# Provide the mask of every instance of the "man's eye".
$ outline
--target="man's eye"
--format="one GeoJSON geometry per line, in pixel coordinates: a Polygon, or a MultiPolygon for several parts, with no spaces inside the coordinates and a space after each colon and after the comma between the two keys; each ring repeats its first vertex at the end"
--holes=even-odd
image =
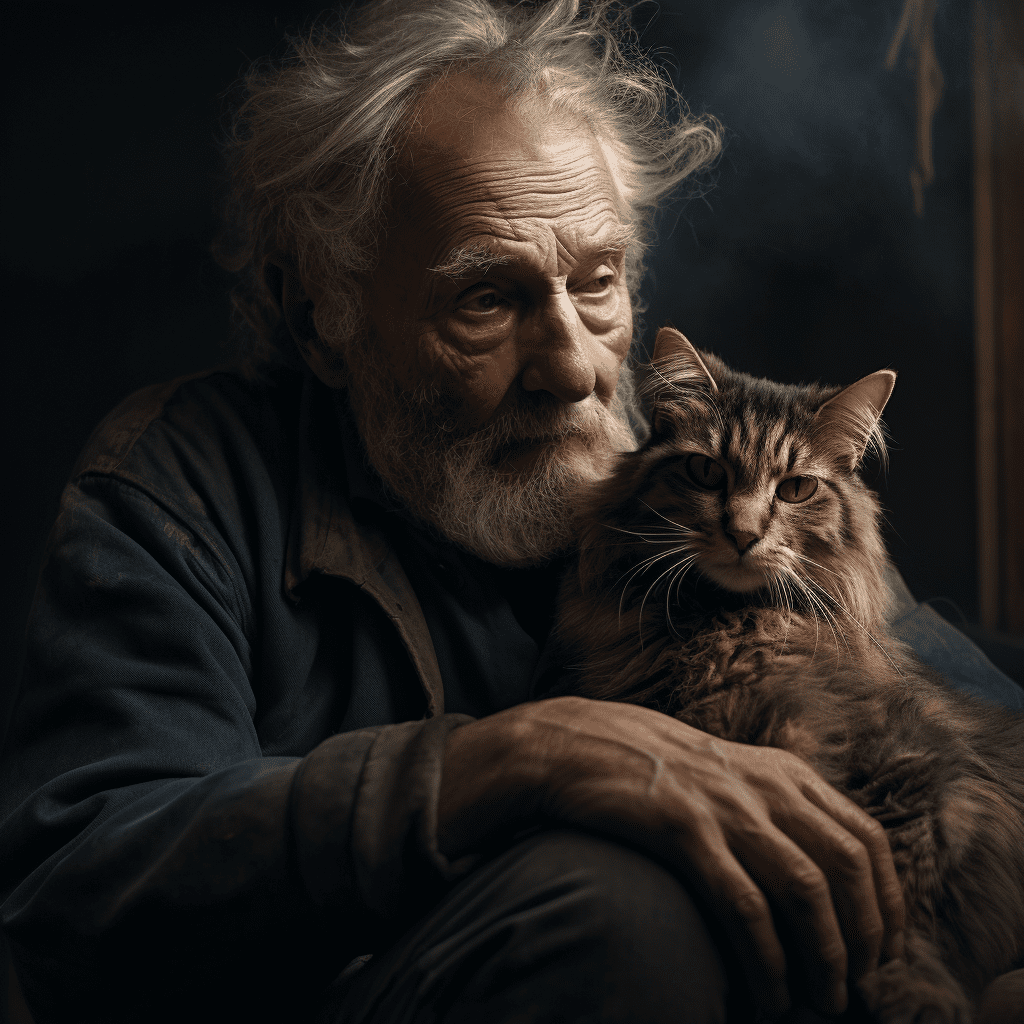
{"type": "Polygon", "coordinates": [[[608,290],[613,284],[616,276],[612,273],[605,273],[590,280],[577,287],[577,291],[589,294],[600,294],[608,290]]]}
{"type": "Polygon", "coordinates": [[[504,300],[497,292],[484,292],[470,297],[459,304],[458,308],[467,312],[485,313],[490,312],[504,305],[504,300]]]}

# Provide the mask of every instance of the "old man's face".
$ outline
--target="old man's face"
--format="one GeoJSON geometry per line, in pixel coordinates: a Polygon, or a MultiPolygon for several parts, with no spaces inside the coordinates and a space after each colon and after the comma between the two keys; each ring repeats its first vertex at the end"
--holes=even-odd
{"type": "Polygon", "coordinates": [[[634,447],[620,394],[620,371],[630,343],[632,323],[623,265],[629,234],[619,215],[623,205],[601,147],[580,123],[550,113],[536,97],[514,112],[490,88],[464,74],[442,81],[422,102],[419,125],[405,149],[380,264],[366,284],[368,339],[349,357],[351,401],[372,464],[409,508],[455,542],[499,564],[529,564],[550,556],[571,540],[572,507],[580,486],[606,472],[611,453],[634,447]]]}

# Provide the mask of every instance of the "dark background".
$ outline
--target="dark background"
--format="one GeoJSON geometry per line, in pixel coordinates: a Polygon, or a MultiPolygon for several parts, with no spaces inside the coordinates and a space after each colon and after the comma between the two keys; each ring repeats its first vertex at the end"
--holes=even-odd
{"type": "MultiPolygon", "coordinates": [[[[968,0],[939,0],[937,47],[946,87],[934,127],[936,181],[926,190],[924,219],[915,216],[909,179],[915,130],[914,80],[905,43],[895,72],[883,62],[905,0],[704,0],[645,4],[635,22],[645,45],[656,49],[695,110],[715,113],[729,129],[728,148],[702,198],[677,203],[662,216],[649,284],[648,340],[666,319],[741,369],[787,381],[847,383],[883,366],[901,373],[886,419],[893,439],[889,475],[876,481],[888,511],[890,549],[914,592],[957,623],[976,617],[972,303],[970,12],[968,0]]],[[[64,481],[90,430],[115,403],[137,388],[223,361],[228,330],[227,280],[207,253],[216,225],[214,194],[221,95],[252,58],[279,50],[284,31],[305,25],[321,8],[279,0],[244,4],[181,3],[106,22],[92,6],[43,20],[44,6],[26,7],[8,28],[3,220],[9,330],[4,385],[7,496],[4,505],[8,584],[3,590],[4,674],[15,665],[38,562],[64,481]]]]}

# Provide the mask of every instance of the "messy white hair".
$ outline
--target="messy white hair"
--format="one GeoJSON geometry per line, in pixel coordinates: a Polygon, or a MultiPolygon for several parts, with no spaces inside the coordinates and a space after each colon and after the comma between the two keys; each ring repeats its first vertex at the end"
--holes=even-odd
{"type": "MultiPolygon", "coordinates": [[[[551,103],[582,120],[612,154],[614,171],[633,232],[625,272],[635,314],[641,313],[639,289],[655,206],[687,177],[712,162],[721,148],[721,127],[713,117],[692,117],[667,75],[639,51],[628,21],[630,8],[609,0],[512,3],[501,0],[373,0],[347,19],[340,18],[293,40],[283,61],[257,63],[246,77],[225,147],[230,182],[224,229],[214,249],[220,264],[239,275],[233,298],[247,368],[279,360],[293,361],[294,353],[266,270],[271,261],[293,267],[302,279],[330,286],[335,321],[342,314],[350,341],[361,325],[361,297],[356,275],[372,271],[387,209],[392,163],[412,126],[417,99],[443,75],[469,70],[496,83],[510,97],[541,89],[551,103]]],[[[327,365],[345,365],[336,329],[332,346],[318,342],[327,365]]]]}

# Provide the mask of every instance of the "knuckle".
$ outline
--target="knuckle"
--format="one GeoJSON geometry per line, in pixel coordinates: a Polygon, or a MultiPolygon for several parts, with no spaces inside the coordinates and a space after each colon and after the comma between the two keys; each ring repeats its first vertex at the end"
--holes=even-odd
{"type": "Polygon", "coordinates": [[[887,836],[884,826],[876,819],[865,813],[864,826],[866,836],[866,840],[878,847],[883,847],[886,851],[890,850],[887,836]]]}
{"type": "Polygon", "coordinates": [[[906,905],[903,891],[898,881],[892,884],[883,886],[880,895],[880,900],[883,911],[891,922],[895,922],[898,927],[902,927],[906,912],[906,905]]]}
{"type": "Polygon", "coordinates": [[[808,768],[807,764],[799,757],[790,751],[776,747],[761,747],[756,749],[762,752],[762,756],[773,771],[782,769],[788,777],[804,775],[804,769],[808,768]]]}
{"type": "Polygon", "coordinates": [[[731,900],[733,910],[737,917],[748,925],[759,925],[771,914],[766,900],[761,892],[755,889],[745,889],[732,893],[731,900]]]}
{"type": "Polygon", "coordinates": [[[791,884],[794,897],[804,903],[816,903],[829,897],[829,889],[825,877],[814,865],[810,864],[801,866],[794,871],[791,877],[791,884]]]}
{"type": "Polygon", "coordinates": [[[898,906],[902,909],[904,905],[904,897],[903,888],[898,878],[894,877],[890,880],[885,882],[881,887],[881,897],[891,903],[898,906]]]}
{"type": "Polygon", "coordinates": [[[842,874],[846,876],[858,877],[870,873],[870,858],[864,845],[851,836],[848,835],[837,840],[835,851],[835,865],[842,874]]]}
{"type": "Polygon", "coordinates": [[[841,942],[825,943],[820,949],[820,958],[823,964],[833,973],[841,977],[845,977],[847,966],[847,950],[841,942]]]}
{"type": "Polygon", "coordinates": [[[869,949],[875,949],[880,947],[884,937],[885,929],[881,921],[873,918],[868,922],[862,923],[859,932],[863,946],[869,949]]]}

